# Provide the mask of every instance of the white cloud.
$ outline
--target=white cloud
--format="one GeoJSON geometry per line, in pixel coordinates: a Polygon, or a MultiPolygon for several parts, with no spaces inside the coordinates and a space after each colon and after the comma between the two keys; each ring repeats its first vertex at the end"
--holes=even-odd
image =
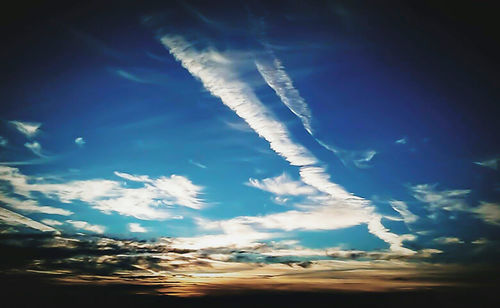
{"type": "Polygon", "coordinates": [[[59,231],[51,227],[38,222],[33,220],[29,218],[8,210],[0,207],[0,221],[5,224],[9,225],[20,226],[24,226],[38,230],[44,232],[53,232],[59,235],[59,231]]]}
{"type": "Polygon", "coordinates": [[[145,220],[158,220],[173,219],[179,216],[172,214],[173,209],[168,209],[167,206],[179,205],[196,209],[200,208],[205,204],[199,197],[203,188],[194,184],[188,179],[182,176],[174,175],[153,179],[146,176],[136,176],[118,172],[114,173],[126,179],[142,182],[144,186],[136,188],[126,188],[121,182],[101,179],[96,179],[80,181],[73,181],[57,183],[49,182],[42,178],[31,177],[21,174],[17,168],[0,166],[0,179],[9,182],[12,187],[14,193],[29,199],[12,203],[20,209],[43,212],[63,215],[72,213],[68,211],[47,207],[36,206],[33,193],[38,192],[49,198],[58,200],[64,203],[71,203],[75,201],[82,201],[99,210],[108,214],[115,212],[121,215],[130,216],[145,220]]]}
{"type": "Polygon", "coordinates": [[[77,145],[81,147],[83,147],[85,145],[86,141],[81,137],[77,137],[74,141],[76,145],[77,145]]]}
{"type": "Polygon", "coordinates": [[[198,224],[204,224],[202,227],[213,229],[219,228],[223,230],[224,234],[209,235],[205,235],[194,237],[185,237],[175,238],[171,244],[173,248],[189,249],[224,248],[230,247],[239,249],[257,247],[262,244],[255,242],[261,240],[272,238],[272,233],[260,232],[255,230],[250,226],[246,225],[234,220],[223,221],[219,222],[210,222],[199,220],[198,224]]]}
{"type": "Polygon", "coordinates": [[[198,197],[203,189],[203,187],[194,184],[186,177],[178,175],[172,175],[169,177],[162,177],[155,179],[151,179],[145,175],[139,176],[123,173],[115,172],[115,174],[129,180],[146,183],[146,189],[156,194],[158,199],[162,199],[162,203],[169,205],[180,205],[195,209],[199,209],[203,206],[203,202],[198,197]]]}
{"type": "Polygon", "coordinates": [[[496,170],[498,169],[498,165],[500,160],[500,158],[493,158],[493,159],[481,161],[474,162],[474,164],[484,167],[489,168],[496,170]]]}
{"type": "Polygon", "coordinates": [[[130,232],[137,233],[144,233],[149,231],[138,223],[131,223],[127,225],[130,232]]]}
{"type": "Polygon", "coordinates": [[[316,159],[303,146],[296,144],[291,140],[287,129],[281,122],[277,121],[271,113],[259,100],[252,89],[245,83],[237,79],[233,71],[228,59],[213,51],[200,52],[192,47],[189,43],[179,36],[164,36],[161,40],[175,58],[194,76],[200,80],[208,91],[213,95],[220,98],[222,102],[247,122],[250,127],[260,136],[268,141],[272,149],[292,164],[296,166],[308,165],[316,163],[316,159]]]}
{"type": "Polygon", "coordinates": [[[292,196],[305,195],[309,195],[316,194],[317,190],[310,186],[304,184],[300,181],[295,181],[289,177],[286,173],[284,173],[276,177],[259,180],[250,178],[247,184],[248,185],[262,190],[267,191],[279,196],[288,195],[292,196]]]}
{"type": "Polygon", "coordinates": [[[370,162],[377,153],[375,150],[357,150],[359,151],[341,149],[339,147],[328,144],[317,138],[315,139],[318,143],[326,149],[332,152],[339,158],[342,163],[346,166],[352,165],[358,168],[371,168],[370,162]]]}
{"type": "Polygon", "coordinates": [[[469,207],[466,202],[465,198],[470,194],[470,190],[442,190],[440,191],[436,189],[436,185],[422,184],[411,187],[411,189],[413,192],[413,196],[418,200],[428,204],[430,210],[434,211],[440,209],[450,211],[458,210],[459,211],[467,211],[469,207]]]}
{"type": "Polygon", "coordinates": [[[276,203],[279,204],[283,205],[287,203],[289,200],[288,198],[280,196],[274,196],[276,197],[272,197],[271,200],[276,203]]]}
{"type": "Polygon", "coordinates": [[[301,96],[298,90],[293,86],[293,82],[284,69],[282,63],[271,55],[271,59],[258,59],[255,63],[259,72],[269,86],[274,90],[281,100],[302,122],[304,127],[309,134],[313,135],[311,124],[312,115],[307,104],[301,96]]]}
{"type": "Polygon", "coordinates": [[[5,147],[8,143],[8,140],[5,138],[1,136],[0,137],[0,145],[1,147],[5,147]]]}
{"type": "Polygon", "coordinates": [[[368,205],[368,201],[360,197],[358,197],[348,192],[341,186],[330,181],[330,175],[325,172],[324,168],[320,167],[310,166],[301,167],[299,172],[302,180],[305,184],[307,184],[328,195],[337,200],[343,199],[347,203],[355,205],[355,207],[359,206],[368,205]]]}
{"type": "Polygon", "coordinates": [[[475,213],[478,217],[487,223],[495,225],[500,225],[500,205],[498,204],[493,203],[481,202],[479,206],[471,209],[471,212],[475,213]]]}
{"type": "MultiPolygon", "coordinates": [[[[291,79],[286,72],[280,60],[275,57],[272,51],[268,50],[268,52],[256,60],[255,64],[259,72],[269,86],[274,90],[281,100],[301,121],[304,127],[309,134],[314,137],[313,130],[311,125],[312,119],[312,115],[309,107],[305,100],[301,97],[299,91],[295,88],[291,79]]],[[[375,150],[360,151],[347,151],[327,144],[316,138],[314,138],[320,145],[336,154],[341,160],[345,164],[351,163],[358,168],[367,168],[372,167],[368,164],[377,153],[375,150]]]]}
{"type": "Polygon", "coordinates": [[[189,163],[193,165],[203,169],[207,169],[208,168],[207,166],[196,161],[190,160],[189,159],[189,163]]]}
{"type": "Polygon", "coordinates": [[[106,229],[104,226],[98,225],[92,225],[85,221],[66,220],[66,224],[67,223],[71,225],[75,228],[83,230],[100,234],[104,233],[106,229]]]}
{"type": "Polygon", "coordinates": [[[63,225],[63,222],[57,221],[58,220],[48,219],[42,219],[41,222],[47,225],[54,226],[59,226],[63,225]]]}
{"type": "Polygon", "coordinates": [[[238,131],[245,132],[254,132],[249,126],[246,122],[240,121],[241,122],[236,122],[224,121],[225,124],[230,128],[238,131]]]}
{"type": "Polygon", "coordinates": [[[460,211],[474,214],[478,218],[489,224],[500,225],[500,205],[489,202],[480,202],[480,205],[476,207],[472,207],[466,203],[466,197],[470,194],[470,190],[447,190],[439,191],[435,189],[436,185],[422,184],[411,187],[414,193],[414,197],[423,202],[429,204],[428,209],[434,212],[430,217],[434,219],[436,211],[440,209],[448,211],[460,211]]]}
{"type": "MultiPolygon", "coordinates": [[[[182,37],[166,35],[160,40],[169,51],[192,75],[200,80],[204,86],[213,96],[217,97],[240,117],[261,137],[268,141],[271,149],[288,161],[291,165],[300,167],[300,175],[303,182],[328,195],[326,198],[343,204],[352,210],[353,216],[350,218],[347,211],[343,217],[332,217],[335,222],[331,223],[346,226],[359,223],[358,213],[363,212],[366,216],[361,220],[365,223],[371,223],[370,232],[388,242],[392,249],[406,249],[397,246],[401,241],[398,235],[388,232],[380,223],[380,216],[370,214],[374,209],[370,203],[362,198],[352,195],[336,184],[330,181],[330,177],[324,168],[315,166],[319,161],[303,146],[293,141],[285,125],[275,119],[274,115],[261,103],[250,86],[239,79],[231,59],[213,50],[199,51],[182,37]]],[[[372,159],[374,153],[359,157],[359,165],[372,159]]],[[[278,95],[299,94],[288,88],[282,92],[278,90],[278,95]]],[[[287,214],[292,216],[291,220],[296,220],[303,212],[291,213],[287,214]]],[[[286,102],[294,108],[300,108],[296,101],[289,100],[286,102]]],[[[282,83],[276,84],[276,88],[287,84],[286,79],[282,83]]],[[[275,214],[274,218],[279,220],[283,217],[275,214]]],[[[298,113],[304,115],[303,110],[299,112],[298,113]]],[[[311,224],[316,223],[308,219],[311,224]]],[[[272,223],[271,219],[268,223],[272,223]]]]}
{"type": "Polygon", "coordinates": [[[437,243],[446,245],[447,244],[462,244],[465,242],[460,239],[456,237],[438,237],[440,238],[435,238],[433,241],[437,243]]]}
{"type": "Polygon", "coordinates": [[[26,148],[27,148],[33,152],[36,155],[40,157],[42,157],[44,156],[41,152],[42,149],[40,144],[36,141],[32,141],[34,142],[28,142],[24,144],[26,148]]]}
{"type": "Polygon", "coordinates": [[[405,203],[406,202],[393,200],[389,202],[394,210],[398,212],[402,217],[404,221],[406,224],[410,224],[415,222],[418,220],[418,216],[409,211],[407,204],[405,203]]]}
{"type": "Polygon", "coordinates": [[[361,168],[367,168],[371,166],[367,163],[369,163],[377,153],[376,151],[372,150],[366,150],[368,151],[361,152],[359,158],[354,159],[353,161],[356,167],[361,168]]]}
{"type": "Polygon", "coordinates": [[[141,176],[131,175],[129,174],[116,171],[115,170],[114,174],[120,177],[130,181],[141,182],[146,182],[150,183],[151,181],[151,179],[147,176],[143,175],[141,176]]]}
{"type": "Polygon", "coordinates": [[[139,83],[147,83],[148,81],[142,79],[133,74],[121,69],[117,69],[117,70],[113,71],[119,76],[130,81],[136,82],[139,83]]]}
{"type": "Polygon", "coordinates": [[[68,216],[73,214],[73,212],[64,209],[47,206],[41,206],[34,200],[20,200],[16,198],[6,196],[0,193],[0,202],[4,203],[8,206],[15,209],[25,212],[30,213],[40,213],[56,215],[68,216]]]}
{"type": "MultiPolygon", "coordinates": [[[[246,233],[270,236],[270,233],[261,233],[253,229],[256,228],[270,230],[281,230],[285,231],[304,230],[316,231],[323,230],[333,230],[356,226],[362,224],[367,224],[369,232],[389,243],[391,250],[406,255],[410,255],[414,253],[412,250],[402,247],[403,241],[416,239],[411,235],[397,235],[392,233],[381,224],[381,216],[373,212],[373,208],[363,207],[354,207],[350,204],[341,201],[337,201],[330,199],[329,201],[323,200],[321,206],[303,206],[306,210],[299,211],[295,210],[261,216],[242,216],[227,220],[219,221],[208,221],[202,220],[198,222],[201,227],[208,229],[222,229],[228,235],[239,227],[245,227],[246,233]]],[[[241,245],[248,245],[248,241],[244,241],[241,245]]],[[[252,240],[260,239],[256,237],[252,240]]]]}
{"type": "Polygon", "coordinates": [[[407,138],[405,137],[400,139],[399,139],[394,142],[397,144],[407,144],[407,138]]]}
{"type": "Polygon", "coordinates": [[[19,132],[23,133],[26,137],[30,138],[35,136],[39,131],[39,129],[41,125],[41,123],[33,122],[9,121],[19,132]]]}

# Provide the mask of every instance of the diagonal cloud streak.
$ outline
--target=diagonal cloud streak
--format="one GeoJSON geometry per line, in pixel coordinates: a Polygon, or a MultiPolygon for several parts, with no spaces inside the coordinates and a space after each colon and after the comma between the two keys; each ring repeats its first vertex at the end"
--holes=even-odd
{"type": "Polygon", "coordinates": [[[307,103],[294,86],[292,80],[286,72],[284,67],[280,60],[276,58],[271,50],[268,50],[265,56],[262,56],[255,60],[256,67],[260,74],[266,82],[275,92],[283,103],[291,111],[300,119],[306,131],[324,148],[332,152],[346,165],[350,162],[355,166],[359,168],[367,168],[371,166],[368,164],[377,152],[373,150],[361,151],[347,151],[330,145],[317,138],[314,133],[312,127],[312,114],[307,103]]]}
{"type": "MultiPolygon", "coordinates": [[[[363,208],[366,213],[366,218],[352,223],[367,223],[369,232],[389,243],[391,249],[410,254],[415,252],[401,246],[403,238],[388,231],[381,223],[381,215],[375,213],[375,209],[367,200],[353,195],[338,185],[330,181],[330,177],[324,167],[317,166],[318,160],[303,146],[294,142],[284,124],[275,119],[274,115],[269,111],[257,97],[250,86],[237,78],[236,74],[232,68],[230,60],[213,50],[206,51],[200,51],[195,48],[181,36],[167,35],[161,38],[162,44],[166,47],[176,60],[194,76],[201,81],[204,86],[212,95],[221,99],[223,103],[236,113],[240,117],[261,137],[269,142],[271,149],[288,161],[291,165],[300,167],[300,175],[303,182],[328,195],[331,200],[341,201],[353,209],[363,208]]],[[[303,109],[297,114],[302,114],[305,119],[309,119],[303,109]]],[[[299,93],[291,91],[295,96],[299,93]]],[[[283,95],[288,92],[284,91],[283,95]]]]}
{"type": "Polygon", "coordinates": [[[313,131],[311,125],[311,121],[312,117],[311,112],[307,104],[301,96],[298,90],[294,86],[291,79],[286,73],[282,64],[278,59],[273,57],[273,59],[265,59],[267,60],[260,59],[255,61],[255,64],[260,74],[269,86],[274,90],[281,100],[302,122],[304,127],[310,135],[313,135],[313,131]]]}

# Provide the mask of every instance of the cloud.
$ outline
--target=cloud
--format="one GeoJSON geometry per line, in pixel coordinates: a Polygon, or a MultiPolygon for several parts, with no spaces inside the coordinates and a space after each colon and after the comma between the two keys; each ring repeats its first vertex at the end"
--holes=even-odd
{"type": "Polygon", "coordinates": [[[8,142],[9,141],[5,138],[1,136],[0,137],[0,147],[4,147],[7,146],[8,142]]]}
{"type": "Polygon", "coordinates": [[[66,220],[66,224],[67,223],[71,225],[75,228],[83,230],[100,234],[104,233],[106,229],[104,226],[98,225],[92,225],[85,221],[66,220]]]}
{"type": "Polygon", "coordinates": [[[238,122],[224,121],[225,124],[232,129],[243,132],[255,132],[249,126],[246,122],[238,122]]]}
{"type": "Polygon", "coordinates": [[[138,223],[129,223],[128,225],[128,229],[130,232],[137,233],[145,233],[149,231],[138,223]]]}
{"type": "Polygon", "coordinates": [[[200,163],[192,160],[190,158],[189,163],[191,164],[198,167],[203,169],[207,169],[208,168],[207,166],[200,163]]]}
{"type": "Polygon", "coordinates": [[[405,223],[409,224],[413,223],[417,221],[419,217],[411,212],[408,208],[407,204],[405,203],[406,202],[393,200],[389,202],[393,209],[399,213],[402,217],[405,223]]]}
{"type": "Polygon", "coordinates": [[[169,50],[172,55],[194,76],[200,80],[208,91],[213,95],[221,99],[223,103],[231,109],[239,116],[245,120],[254,131],[269,142],[271,149],[283,157],[293,165],[298,166],[314,164],[317,160],[311,155],[307,149],[300,145],[296,144],[291,140],[287,129],[282,123],[276,120],[270,112],[259,100],[252,89],[245,83],[237,79],[230,65],[224,65],[228,60],[213,51],[200,52],[191,47],[189,43],[179,36],[165,36],[160,40],[169,50]]]}
{"type": "MultiPolygon", "coordinates": [[[[466,197],[470,194],[470,190],[446,190],[440,191],[436,190],[436,185],[423,184],[414,186],[411,188],[414,193],[414,197],[419,200],[428,204],[428,209],[433,212],[440,210],[465,212],[474,214],[478,218],[489,224],[500,225],[500,205],[495,203],[481,202],[479,206],[475,207],[470,206],[466,201],[466,197]]],[[[431,218],[436,216],[431,214],[431,218]]]]}
{"type": "Polygon", "coordinates": [[[0,201],[10,207],[24,212],[31,213],[40,213],[56,215],[68,216],[73,214],[73,212],[64,209],[47,206],[41,206],[34,200],[20,200],[16,198],[6,196],[0,193],[0,201]]]}
{"type": "Polygon", "coordinates": [[[279,196],[287,195],[291,196],[306,195],[312,195],[317,193],[317,190],[310,186],[304,184],[300,181],[295,181],[290,178],[285,172],[283,174],[276,177],[259,180],[250,178],[246,184],[253,187],[272,193],[279,196]]]}
{"type": "Polygon", "coordinates": [[[477,239],[471,242],[471,244],[478,245],[485,245],[491,243],[491,241],[486,238],[482,237],[482,238],[477,239]]]}
{"type": "Polygon", "coordinates": [[[333,146],[322,141],[316,138],[315,139],[318,143],[326,149],[332,152],[339,158],[343,165],[347,166],[352,165],[358,168],[371,168],[370,162],[377,153],[375,150],[362,150],[358,151],[348,150],[342,149],[336,146],[333,146]]]}
{"type": "MultiPolygon", "coordinates": [[[[198,222],[200,226],[207,229],[221,229],[226,233],[220,237],[231,236],[237,230],[244,229],[246,234],[252,234],[251,240],[261,240],[269,237],[273,234],[267,232],[279,230],[285,231],[304,230],[312,231],[329,230],[336,230],[363,224],[367,224],[369,232],[375,235],[388,243],[392,251],[405,255],[410,255],[414,253],[412,250],[402,247],[404,240],[413,240],[415,237],[411,235],[397,235],[392,233],[381,224],[381,216],[375,213],[372,208],[359,206],[355,207],[348,203],[337,200],[327,199],[323,199],[320,206],[311,205],[305,204],[299,207],[307,210],[294,210],[261,216],[241,216],[227,220],[217,221],[208,221],[202,220],[198,222]],[[253,228],[266,229],[266,232],[257,231],[253,228]]],[[[238,238],[231,239],[233,245],[248,245],[247,237],[241,244],[238,238]]],[[[236,233],[240,234],[241,230],[236,233]]]]}
{"type": "MultiPolygon", "coordinates": [[[[336,247],[321,249],[302,248],[292,241],[268,242],[243,250],[230,247],[191,249],[174,247],[181,244],[176,239],[164,238],[146,242],[129,239],[120,239],[84,234],[57,236],[46,234],[38,236],[20,234],[3,236],[7,240],[0,242],[3,260],[16,260],[3,266],[10,271],[22,272],[24,280],[35,278],[34,273],[50,273],[55,286],[59,283],[66,287],[70,284],[93,281],[104,288],[108,285],[129,287],[120,289],[134,290],[131,285],[140,286],[141,293],[147,291],[146,287],[150,285],[152,293],[181,296],[255,290],[284,290],[295,291],[342,290],[379,291],[424,288],[457,284],[457,277],[471,278],[471,272],[477,275],[479,267],[473,265],[445,264],[434,262],[414,262],[422,259],[431,258],[442,251],[435,249],[423,249],[413,256],[404,256],[388,251],[375,251],[343,250],[336,247]]],[[[495,267],[482,268],[482,273],[496,274],[495,267]]]]}
{"type": "Polygon", "coordinates": [[[484,167],[489,168],[496,170],[498,169],[498,163],[500,160],[500,158],[493,158],[493,159],[481,161],[474,162],[474,164],[484,167]]]}
{"type": "Polygon", "coordinates": [[[495,225],[500,225],[500,205],[493,203],[481,202],[479,206],[474,208],[470,209],[471,212],[475,213],[477,217],[481,219],[487,223],[495,225]]]}
{"type": "Polygon", "coordinates": [[[44,232],[53,232],[59,234],[59,231],[51,227],[38,222],[33,220],[29,218],[8,210],[0,207],[0,221],[4,224],[16,226],[24,226],[44,232]]]}
{"type": "Polygon", "coordinates": [[[402,144],[400,145],[407,144],[407,138],[405,137],[400,139],[399,139],[394,142],[397,144],[402,144]]]}
{"type": "MultiPolygon", "coordinates": [[[[166,35],[161,38],[161,42],[166,47],[176,60],[196,78],[200,80],[206,89],[214,96],[220,98],[222,102],[240,117],[261,137],[268,141],[271,149],[286,160],[293,166],[300,166],[300,175],[303,182],[328,195],[328,198],[338,203],[343,203],[347,207],[353,209],[353,213],[364,212],[366,215],[361,222],[368,223],[370,232],[389,243],[392,249],[410,250],[398,246],[402,241],[398,235],[391,233],[380,224],[381,216],[372,214],[374,208],[370,203],[345,191],[342,187],[330,181],[330,177],[324,168],[315,166],[319,161],[303,146],[293,141],[285,125],[275,119],[274,115],[259,100],[250,86],[239,79],[230,57],[221,54],[212,49],[200,52],[181,36],[166,35]]],[[[337,218],[339,225],[350,225],[355,222],[359,223],[357,215],[350,217],[346,214],[344,218],[348,223],[344,223],[337,218]]],[[[369,161],[374,154],[361,157],[361,163],[369,161]]],[[[288,214],[299,216],[301,212],[288,214]]],[[[288,100],[288,104],[296,103],[288,100]]]]}
{"type": "Polygon", "coordinates": [[[345,165],[350,163],[359,168],[367,168],[372,167],[368,164],[377,153],[375,150],[359,151],[349,151],[328,145],[314,136],[312,125],[312,114],[308,105],[294,86],[292,81],[286,72],[280,60],[276,58],[271,50],[267,49],[266,53],[258,58],[255,62],[258,71],[266,82],[276,93],[284,105],[300,119],[305,129],[321,146],[337,155],[345,165]]]}
{"type": "Polygon", "coordinates": [[[133,74],[121,69],[114,70],[114,72],[119,76],[123,78],[134,82],[141,83],[147,83],[148,81],[142,79],[133,74]]]}
{"type": "Polygon", "coordinates": [[[40,144],[36,141],[32,141],[34,142],[28,142],[24,144],[26,148],[27,148],[33,152],[36,155],[40,157],[44,157],[44,156],[41,152],[42,149],[40,144]]]}
{"type": "Polygon", "coordinates": [[[10,121],[9,123],[13,125],[16,129],[27,137],[30,138],[34,137],[39,131],[40,125],[41,127],[42,123],[32,122],[11,121],[10,121]]]}
{"type": "Polygon", "coordinates": [[[261,58],[255,61],[256,66],[259,72],[266,82],[276,93],[284,104],[301,120],[304,127],[309,134],[313,134],[311,123],[312,117],[311,112],[307,104],[301,96],[298,90],[295,88],[291,79],[286,72],[280,60],[271,55],[268,59],[261,58]]]}
{"type": "Polygon", "coordinates": [[[164,204],[171,205],[179,205],[195,209],[200,209],[203,205],[202,200],[198,197],[203,189],[203,187],[194,184],[186,177],[178,175],[172,175],[169,177],[162,177],[155,179],[151,179],[146,176],[136,176],[124,173],[115,172],[116,175],[131,180],[146,183],[147,190],[157,194],[156,198],[160,198],[164,204]]]}
{"type": "Polygon", "coordinates": [[[413,195],[416,199],[429,205],[429,210],[434,211],[440,209],[448,211],[467,211],[469,207],[466,202],[465,198],[469,195],[470,191],[466,189],[462,190],[442,190],[440,191],[436,189],[437,185],[423,184],[419,184],[421,185],[416,185],[411,188],[413,195]]]}
{"type": "Polygon", "coordinates": [[[440,238],[435,238],[433,241],[437,243],[446,245],[449,244],[462,244],[465,242],[460,239],[456,237],[438,237],[440,238]]]}
{"type": "Polygon", "coordinates": [[[54,226],[60,226],[64,224],[65,223],[56,220],[50,219],[42,219],[41,222],[47,225],[54,226]]]}
{"type": "MultiPolygon", "coordinates": [[[[11,185],[12,193],[20,195],[28,199],[23,201],[12,199],[7,200],[14,206],[23,210],[65,215],[72,213],[65,210],[48,207],[41,207],[36,205],[36,201],[30,200],[35,198],[35,193],[40,193],[48,198],[57,200],[63,203],[71,203],[75,201],[81,201],[87,203],[94,208],[108,214],[115,212],[121,215],[130,216],[145,220],[158,220],[173,219],[179,216],[172,214],[173,208],[167,208],[175,205],[198,209],[205,204],[199,197],[202,187],[194,184],[188,179],[182,176],[174,175],[168,177],[150,178],[146,176],[135,176],[125,173],[115,172],[121,177],[142,182],[143,186],[136,188],[130,188],[123,186],[123,182],[100,179],[70,181],[55,183],[40,177],[32,177],[23,175],[17,168],[0,166],[0,180],[6,181],[11,185]]],[[[3,193],[6,194],[5,187],[3,193]]]]}
{"type": "Polygon", "coordinates": [[[77,137],[74,141],[76,145],[80,146],[78,147],[83,147],[85,145],[86,141],[81,137],[77,137]]]}
{"type": "Polygon", "coordinates": [[[376,151],[372,150],[367,150],[369,151],[364,151],[359,154],[359,158],[355,159],[353,159],[354,164],[359,168],[367,168],[372,167],[368,164],[377,153],[376,151]]]}

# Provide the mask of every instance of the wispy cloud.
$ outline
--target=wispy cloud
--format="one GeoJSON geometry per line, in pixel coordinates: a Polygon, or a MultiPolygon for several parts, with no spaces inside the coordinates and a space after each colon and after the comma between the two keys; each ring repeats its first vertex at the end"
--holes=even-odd
{"type": "Polygon", "coordinates": [[[221,99],[223,103],[233,110],[236,114],[245,120],[254,131],[269,142],[271,149],[283,157],[293,165],[300,166],[313,164],[317,161],[306,148],[293,142],[290,137],[287,128],[280,122],[276,120],[267,108],[262,104],[249,86],[235,77],[231,67],[224,56],[220,55],[213,51],[201,52],[191,47],[189,43],[179,36],[165,36],[161,40],[164,45],[168,48],[170,52],[192,75],[201,80],[207,90],[213,95],[221,99]]]}
{"type": "MultiPolygon", "coordinates": [[[[240,117],[260,136],[269,142],[271,149],[288,161],[291,165],[300,167],[300,175],[303,182],[326,194],[328,199],[335,203],[342,203],[352,211],[345,211],[344,216],[335,220],[334,224],[349,226],[361,223],[367,223],[370,232],[390,244],[391,249],[411,252],[410,250],[402,247],[403,238],[388,231],[380,222],[381,216],[374,213],[374,207],[367,201],[348,193],[340,186],[330,181],[330,177],[324,168],[315,166],[319,161],[303,146],[293,141],[285,125],[275,119],[274,115],[261,103],[250,86],[239,79],[231,64],[231,59],[212,50],[206,52],[198,50],[183,38],[179,36],[166,35],[160,40],[170,52],[192,75],[200,80],[208,91],[214,96],[220,98],[223,103],[231,109],[240,117]],[[364,217],[360,220],[359,213],[363,213],[364,217]],[[351,217],[348,213],[354,213],[351,217]]],[[[291,213],[291,221],[295,217],[299,218],[303,212],[291,213]]],[[[313,220],[306,219],[309,223],[314,224],[313,220]]],[[[275,216],[279,219],[282,216],[275,216]]]]}
{"type": "Polygon", "coordinates": [[[271,50],[267,49],[267,52],[256,59],[255,64],[259,72],[266,82],[276,93],[285,106],[297,116],[301,121],[305,129],[321,146],[337,155],[342,162],[346,165],[350,163],[359,168],[367,168],[372,167],[368,164],[377,153],[375,150],[359,151],[353,151],[343,150],[335,146],[329,145],[315,137],[312,126],[312,114],[307,103],[302,97],[299,92],[294,86],[292,80],[286,72],[284,67],[280,60],[276,58],[274,54],[271,50]]]}
{"type": "Polygon", "coordinates": [[[427,204],[430,211],[435,212],[438,210],[455,211],[471,213],[478,218],[488,224],[500,225],[500,205],[489,202],[480,202],[479,206],[472,207],[468,204],[466,199],[470,192],[470,190],[444,190],[440,191],[436,189],[436,185],[422,184],[411,187],[415,198],[427,204]]]}
{"type": "Polygon", "coordinates": [[[195,185],[188,179],[182,176],[173,175],[169,177],[151,178],[147,176],[134,176],[129,174],[117,172],[120,177],[144,183],[142,187],[130,188],[124,186],[122,182],[100,179],[78,181],[71,181],[55,183],[47,180],[42,177],[32,177],[24,175],[16,168],[4,166],[0,166],[0,179],[10,184],[12,192],[6,191],[7,187],[3,188],[2,194],[12,193],[22,196],[27,200],[10,197],[4,201],[11,206],[26,211],[34,211],[53,214],[66,215],[72,214],[69,211],[55,208],[38,206],[36,202],[36,193],[40,193],[48,198],[57,200],[63,203],[71,203],[75,201],[81,201],[107,214],[115,212],[121,215],[130,216],[145,220],[157,220],[174,219],[180,215],[172,215],[172,206],[182,206],[197,209],[202,207],[204,203],[199,197],[202,187],[195,185]]]}
{"type": "Polygon", "coordinates": [[[0,147],[4,147],[7,146],[8,142],[9,141],[5,138],[1,136],[0,137],[0,147]]]}
{"type": "Polygon", "coordinates": [[[407,138],[405,137],[402,138],[395,141],[396,144],[402,144],[400,145],[407,144],[407,138]]]}
{"type": "Polygon", "coordinates": [[[318,191],[312,187],[304,184],[300,181],[294,181],[290,176],[284,173],[276,177],[268,178],[261,180],[250,178],[246,184],[253,187],[272,193],[279,196],[287,195],[291,196],[306,195],[315,195],[318,191]]]}
{"type": "Polygon", "coordinates": [[[419,184],[421,185],[416,185],[411,188],[413,195],[416,199],[420,201],[428,204],[430,210],[434,210],[441,209],[449,211],[458,210],[464,211],[468,209],[468,206],[465,199],[469,194],[470,190],[466,189],[460,190],[436,190],[437,185],[423,184],[419,184]]]}
{"type": "Polygon", "coordinates": [[[471,244],[476,245],[486,245],[492,242],[486,238],[482,237],[483,238],[479,238],[471,242],[471,244]]]}
{"type": "Polygon", "coordinates": [[[41,145],[37,141],[30,142],[28,142],[24,144],[26,148],[27,148],[31,151],[36,155],[40,157],[44,157],[44,155],[42,153],[42,149],[41,145]]]}
{"type": "Polygon", "coordinates": [[[64,225],[64,223],[60,221],[51,219],[42,219],[41,222],[47,225],[54,226],[60,226],[64,225]]]}
{"type": "Polygon", "coordinates": [[[471,209],[469,210],[474,213],[481,219],[487,223],[495,225],[500,225],[500,205],[495,203],[481,202],[479,206],[471,209]]]}
{"type": "Polygon", "coordinates": [[[41,123],[33,122],[32,122],[11,121],[9,123],[13,125],[17,130],[26,136],[26,137],[31,138],[38,134],[41,123]]]}
{"type": "Polygon", "coordinates": [[[339,158],[342,163],[346,166],[352,165],[359,168],[367,168],[371,167],[370,162],[377,153],[375,150],[364,150],[358,151],[341,149],[341,148],[328,144],[316,138],[315,139],[318,143],[326,149],[332,152],[339,158]]]}
{"type": "Polygon", "coordinates": [[[106,229],[104,226],[98,225],[92,225],[85,221],[66,220],[66,224],[67,223],[73,226],[74,228],[95,233],[102,234],[104,233],[106,229]]]}
{"type": "Polygon", "coordinates": [[[191,164],[198,167],[203,169],[207,169],[208,167],[205,165],[196,161],[190,159],[189,162],[191,164]]]}
{"type": "Polygon", "coordinates": [[[477,161],[473,163],[475,164],[483,167],[490,168],[496,170],[498,169],[500,158],[493,158],[493,159],[481,161],[477,161]]]}
{"type": "Polygon", "coordinates": [[[128,229],[130,232],[137,233],[145,233],[149,231],[138,223],[129,223],[128,225],[128,229]]]}
{"type": "Polygon", "coordinates": [[[121,69],[114,70],[114,72],[119,76],[130,81],[141,83],[147,83],[147,81],[142,79],[135,75],[131,73],[121,69]]]}
{"type": "Polygon", "coordinates": [[[394,210],[398,212],[402,217],[404,221],[406,224],[410,224],[415,222],[418,220],[418,216],[414,214],[408,209],[408,205],[404,202],[402,201],[392,200],[394,201],[390,201],[390,204],[394,210]]]}
{"type": "Polygon", "coordinates": [[[155,193],[156,199],[161,199],[164,204],[169,205],[179,205],[195,209],[200,209],[204,204],[202,200],[199,197],[203,189],[203,187],[194,184],[186,177],[178,175],[172,175],[169,177],[161,177],[156,179],[152,179],[146,176],[135,176],[128,174],[119,172],[115,172],[116,175],[130,180],[146,183],[148,184],[147,189],[155,193]]]}
{"type": "Polygon", "coordinates": [[[59,235],[59,231],[51,227],[38,222],[33,220],[29,218],[8,210],[0,207],[0,221],[4,224],[16,226],[24,226],[44,232],[53,232],[59,235]]]}
{"type": "Polygon", "coordinates": [[[433,241],[439,244],[445,244],[443,245],[452,244],[462,244],[465,242],[460,239],[456,237],[438,237],[440,238],[435,238],[433,241]]]}
{"type": "Polygon", "coordinates": [[[16,198],[12,197],[8,197],[0,193],[0,202],[10,207],[24,212],[31,213],[42,213],[47,214],[68,216],[74,214],[71,211],[59,208],[48,206],[43,206],[39,205],[37,201],[28,199],[29,200],[20,200],[16,198]]]}
{"type": "Polygon", "coordinates": [[[82,138],[84,137],[77,137],[74,141],[77,146],[82,147],[86,144],[86,141],[82,138]]]}
{"type": "Polygon", "coordinates": [[[270,87],[274,90],[281,100],[301,121],[309,134],[313,135],[313,131],[311,125],[312,115],[308,105],[301,96],[298,90],[295,88],[291,79],[286,72],[281,62],[270,53],[269,58],[259,58],[255,63],[258,70],[261,75],[270,87]]]}
{"type": "Polygon", "coordinates": [[[238,122],[224,121],[225,124],[232,129],[243,132],[254,132],[250,126],[245,122],[238,122]]]}

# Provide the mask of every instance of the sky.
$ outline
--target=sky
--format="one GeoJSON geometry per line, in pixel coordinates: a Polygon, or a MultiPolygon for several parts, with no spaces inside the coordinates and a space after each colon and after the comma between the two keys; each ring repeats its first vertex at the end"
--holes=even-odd
{"type": "Polygon", "coordinates": [[[153,286],[157,293],[178,296],[196,296],[236,289],[389,291],[492,283],[484,273],[497,270],[500,253],[500,152],[498,112],[498,65],[492,18],[488,3],[450,7],[440,2],[414,4],[345,2],[245,1],[221,2],[216,6],[204,2],[180,1],[169,3],[123,1],[104,4],[40,4],[15,8],[2,27],[6,37],[3,52],[0,115],[0,241],[4,252],[1,271],[7,275],[46,275],[61,283],[119,283],[153,286]],[[479,280],[459,279],[474,276],[479,280]]]}

